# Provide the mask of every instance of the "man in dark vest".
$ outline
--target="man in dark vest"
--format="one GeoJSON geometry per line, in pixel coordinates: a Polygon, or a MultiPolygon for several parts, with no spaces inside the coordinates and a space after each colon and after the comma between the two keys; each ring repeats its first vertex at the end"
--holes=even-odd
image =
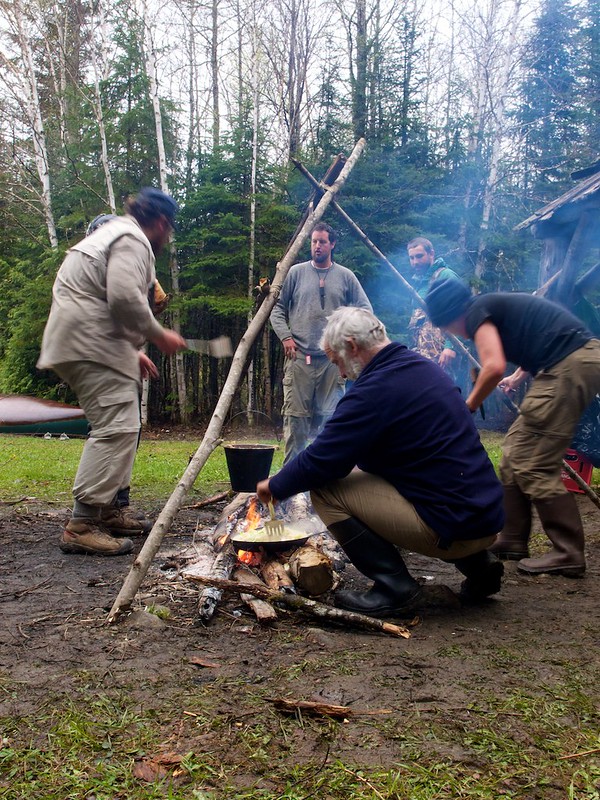
{"type": "Polygon", "coordinates": [[[492,549],[501,558],[519,560],[518,569],[529,574],[554,573],[577,577],[585,572],[584,533],[575,498],[568,493],[561,479],[562,458],[571,441],[580,416],[600,389],[600,344],[577,318],[561,306],[542,298],[520,293],[491,293],[473,297],[467,289],[454,281],[442,280],[433,283],[426,297],[428,313],[433,324],[454,334],[474,341],[482,368],[465,404],[474,413],[485,399],[498,385],[506,392],[511,392],[530,375],[533,381],[520,407],[520,414],[510,428],[504,441],[500,472],[504,490],[506,525],[492,549]],[[532,517],[532,502],[553,548],[539,558],[530,558],[528,547],[532,517]],[[517,366],[516,371],[505,377],[507,361],[517,366]]]}

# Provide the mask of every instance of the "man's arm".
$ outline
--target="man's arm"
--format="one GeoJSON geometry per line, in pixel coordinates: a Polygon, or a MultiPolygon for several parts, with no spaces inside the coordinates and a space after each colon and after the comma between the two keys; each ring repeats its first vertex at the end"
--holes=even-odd
{"type": "Polygon", "coordinates": [[[501,339],[497,327],[487,320],[478,328],[473,337],[481,366],[480,372],[473,388],[466,401],[467,405],[472,412],[477,410],[485,398],[489,396],[502,379],[506,370],[506,359],[501,339]]]}

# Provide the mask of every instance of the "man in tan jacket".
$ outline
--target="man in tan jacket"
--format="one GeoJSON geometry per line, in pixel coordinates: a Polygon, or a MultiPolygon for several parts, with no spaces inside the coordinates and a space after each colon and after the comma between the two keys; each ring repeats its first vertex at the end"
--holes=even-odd
{"type": "Polygon", "coordinates": [[[177,205],[171,197],[154,188],[146,188],[127,202],[125,215],[102,226],[69,250],[55,280],[52,306],[44,333],[38,369],[52,368],[74,390],[92,428],[83,450],[73,489],[75,499],[72,516],[61,537],[60,548],[67,553],[121,555],[131,551],[134,543],[129,539],[116,539],[112,534],[122,535],[143,533],[139,522],[116,505],[115,498],[120,489],[129,485],[140,427],[139,388],[143,377],[157,377],[156,365],[139,349],[148,340],[168,355],[186,347],[180,334],[162,327],[153,315],[148,302],[148,294],[155,281],[155,256],[167,242],[173,229],[177,205]]]}

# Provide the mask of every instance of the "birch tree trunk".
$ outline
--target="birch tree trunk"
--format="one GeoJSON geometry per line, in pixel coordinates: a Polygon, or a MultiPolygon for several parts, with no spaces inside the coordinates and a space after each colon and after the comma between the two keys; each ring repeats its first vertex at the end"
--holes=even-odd
{"type": "Polygon", "coordinates": [[[511,73],[516,64],[515,53],[517,46],[517,35],[522,22],[521,15],[522,0],[516,0],[510,14],[511,23],[508,32],[508,36],[502,38],[505,43],[500,65],[498,79],[491,99],[493,124],[491,132],[492,144],[484,192],[475,270],[476,277],[482,278],[485,268],[485,250],[487,246],[487,236],[498,182],[499,168],[502,150],[502,143],[506,135],[506,104],[509,93],[509,88],[511,73]]]}
{"type": "Polygon", "coordinates": [[[41,186],[40,197],[51,247],[56,250],[58,243],[55,222],[53,215],[49,162],[45,131],[38,91],[32,47],[29,37],[25,30],[25,17],[21,3],[17,0],[14,7],[14,12],[19,44],[21,48],[25,71],[23,85],[25,92],[29,118],[33,134],[33,144],[36,166],[41,186]]]}
{"type": "MultiPolygon", "coordinates": [[[[148,21],[146,4],[144,0],[143,6],[145,58],[154,117],[159,163],[160,189],[166,193],[169,192],[167,176],[167,167],[159,93],[159,87],[157,75],[156,53],[152,36],[152,29],[148,21]]],[[[172,357],[175,362],[175,371],[180,421],[185,424],[189,418],[189,412],[184,367],[184,357],[182,352],[178,352],[172,357]]],[[[172,293],[175,298],[179,297],[179,270],[175,245],[171,236],[169,252],[169,261],[172,293]]],[[[181,321],[179,311],[176,305],[172,313],[173,328],[177,333],[181,333],[181,321]]],[[[148,382],[146,381],[143,390],[145,397],[142,401],[142,406],[147,408],[148,382]]],[[[148,420],[142,420],[143,424],[148,420]]]]}
{"type": "Polygon", "coordinates": [[[211,20],[212,24],[211,43],[211,69],[212,91],[212,132],[213,154],[217,154],[220,146],[220,104],[219,81],[219,48],[218,44],[219,24],[219,17],[218,12],[219,0],[212,0],[211,9],[211,20]]]}
{"type": "MultiPolygon", "coordinates": [[[[98,126],[101,144],[101,161],[107,193],[108,203],[112,213],[116,214],[116,203],[109,162],[107,141],[100,87],[101,68],[98,56],[94,34],[96,27],[104,33],[104,23],[101,18],[105,16],[99,3],[97,10],[98,18],[92,9],[90,40],[90,56],[92,64],[94,77],[94,98],[92,105],[98,126]]],[[[104,62],[104,56],[102,52],[102,59],[104,62]]]]}
{"type": "MultiPolygon", "coordinates": [[[[256,28],[256,20],[252,28],[252,63],[251,67],[253,112],[252,121],[252,147],[250,189],[250,221],[249,244],[248,281],[248,295],[251,299],[256,280],[254,272],[255,263],[256,229],[256,182],[258,150],[259,104],[258,79],[258,44],[256,28]]],[[[248,391],[247,417],[249,426],[253,424],[253,413],[255,402],[254,380],[255,376],[254,367],[254,360],[250,360],[247,373],[248,391]]],[[[248,316],[248,325],[252,318],[252,310],[248,316]]]]}

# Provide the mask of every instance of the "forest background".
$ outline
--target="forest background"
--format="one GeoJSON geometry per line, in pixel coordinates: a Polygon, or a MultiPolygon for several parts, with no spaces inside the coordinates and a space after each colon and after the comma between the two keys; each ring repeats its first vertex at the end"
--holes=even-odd
{"type": "MultiPolygon", "coordinates": [[[[600,0],[443,0],[433,6],[410,0],[131,0],[0,0],[0,391],[72,400],[52,373],[35,370],[54,277],[67,248],[82,237],[90,220],[99,213],[121,212],[125,196],[148,184],[172,193],[182,207],[173,245],[156,264],[160,281],[173,296],[164,323],[195,339],[228,334],[237,345],[254,310],[253,290],[263,276],[272,278],[313,191],[290,161],[295,157],[321,178],[338,152],[349,154],[358,138],[365,137],[368,145],[339,197],[340,204],[396,267],[410,280],[405,243],[416,234],[429,237],[440,255],[478,291],[533,290],[538,284],[540,242],[513,226],[572,186],[571,172],[597,160],[600,154],[600,0]]],[[[149,390],[149,422],[203,421],[211,414],[226,377],[229,361],[187,353],[168,359],[151,350],[162,376],[149,390]]],[[[331,211],[324,217],[340,232],[335,258],[357,274],[393,338],[405,338],[411,300],[399,282],[331,211]]],[[[253,410],[275,418],[281,403],[282,348],[268,328],[252,351],[252,360],[231,413],[253,410]]]]}

